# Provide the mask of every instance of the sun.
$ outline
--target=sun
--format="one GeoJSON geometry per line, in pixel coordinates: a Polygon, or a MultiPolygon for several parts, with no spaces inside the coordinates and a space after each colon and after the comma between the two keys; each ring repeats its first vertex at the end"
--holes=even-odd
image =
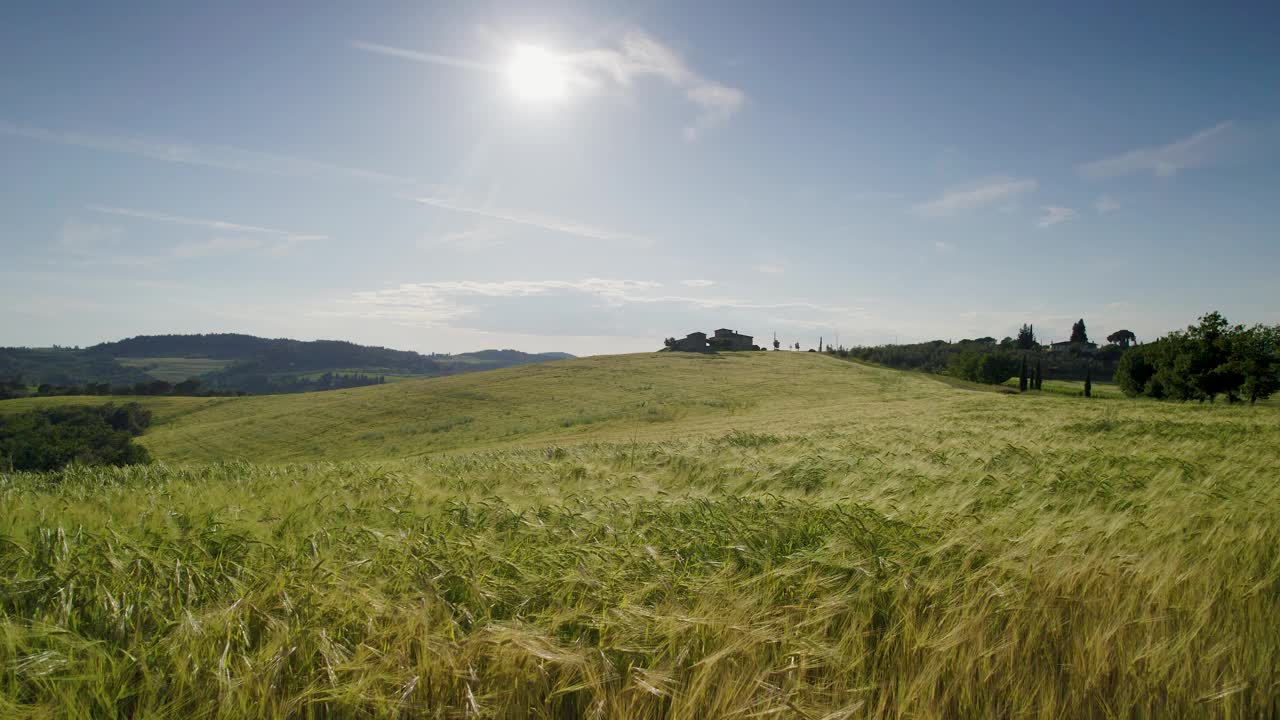
{"type": "Polygon", "coordinates": [[[568,72],[562,60],[544,48],[531,45],[519,45],[514,50],[506,68],[506,75],[513,91],[521,98],[533,101],[548,101],[560,99],[566,94],[569,83],[568,72]]]}

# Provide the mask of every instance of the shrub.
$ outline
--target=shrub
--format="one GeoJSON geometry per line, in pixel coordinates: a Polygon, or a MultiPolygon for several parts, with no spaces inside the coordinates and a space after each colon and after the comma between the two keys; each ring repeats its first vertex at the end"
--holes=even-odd
{"type": "Polygon", "coordinates": [[[70,464],[119,466],[150,463],[151,459],[146,449],[131,440],[141,434],[150,423],[152,413],[134,402],[121,406],[115,405],[64,407],[41,410],[0,418],[0,469],[46,471],[59,469],[70,464]]]}

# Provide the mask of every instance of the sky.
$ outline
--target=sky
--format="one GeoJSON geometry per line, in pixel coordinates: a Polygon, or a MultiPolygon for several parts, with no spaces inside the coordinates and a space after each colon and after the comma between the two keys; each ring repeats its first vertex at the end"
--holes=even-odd
{"type": "Polygon", "coordinates": [[[1042,341],[1063,340],[1081,317],[1095,340],[1123,327],[1148,340],[1218,309],[1235,323],[1280,321],[1280,4],[1136,3],[503,2],[37,3],[18,0],[0,11],[0,345],[84,345],[147,333],[241,332],[272,337],[341,339],[424,352],[458,352],[497,347],[590,354],[653,350],[665,337],[729,327],[767,341],[854,345],[1011,335],[1030,322],[1042,341]]]}

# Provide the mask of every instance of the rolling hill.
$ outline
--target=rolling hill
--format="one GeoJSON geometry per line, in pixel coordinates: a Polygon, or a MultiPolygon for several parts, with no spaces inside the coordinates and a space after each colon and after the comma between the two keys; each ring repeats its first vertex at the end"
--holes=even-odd
{"type": "MultiPolygon", "coordinates": [[[[157,415],[143,441],[162,462],[143,466],[0,476],[0,564],[10,581],[0,586],[0,715],[61,716],[675,717],[1266,717],[1274,708],[1280,629],[1271,619],[1280,596],[1280,488],[1273,460],[1280,441],[1280,407],[1208,405],[999,392],[810,353],[661,353],[589,358],[315,394],[234,398],[141,398],[157,415]]],[[[101,402],[101,398],[40,398],[0,402],[0,414],[54,403],[101,402]]]]}
{"type": "Polygon", "coordinates": [[[144,335],[84,348],[0,348],[0,380],[19,376],[29,385],[47,384],[62,386],[94,384],[131,385],[157,380],[173,383],[196,377],[204,388],[255,393],[297,392],[351,384],[365,385],[416,377],[431,377],[522,365],[573,357],[563,353],[530,354],[514,350],[485,350],[454,355],[417,353],[329,340],[305,341],[263,338],[239,334],[144,335]],[[322,376],[330,377],[340,375],[346,382],[318,382],[322,376]]]}

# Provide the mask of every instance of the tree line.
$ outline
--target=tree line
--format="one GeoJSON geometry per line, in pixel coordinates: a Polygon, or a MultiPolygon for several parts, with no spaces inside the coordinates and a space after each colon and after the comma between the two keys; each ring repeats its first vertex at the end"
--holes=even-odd
{"type": "Polygon", "coordinates": [[[1221,395],[1232,403],[1246,400],[1251,403],[1268,398],[1280,389],[1280,325],[1232,325],[1219,312],[1210,312],[1183,331],[1174,331],[1156,341],[1134,348],[1124,355],[1115,374],[1115,379],[1121,390],[1130,397],[1142,396],[1163,399],[1213,401],[1221,395]]]}
{"type": "Polygon", "coordinates": [[[1090,343],[1085,323],[1082,318],[1074,324],[1068,347],[1050,352],[1041,344],[1033,325],[1023,324],[1015,337],[1006,337],[998,341],[991,336],[955,341],[936,340],[924,343],[826,348],[829,353],[895,368],[947,375],[982,384],[1000,384],[1019,376],[1024,357],[1046,377],[1061,380],[1110,380],[1123,354],[1137,339],[1130,330],[1119,330],[1108,336],[1108,344],[1096,348],[1090,343]]]}
{"type": "Polygon", "coordinates": [[[228,397],[248,394],[244,392],[205,387],[200,380],[193,378],[176,383],[159,380],[152,380],[127,384],[112,384],[108,382],[60,385],[46,382],[33,387],[21,376],[0,379],[0,400],[29,397],[62,396],[169,396],[228,397]]]}
{"type": "Polygon", "coordinates": [[[1074,323],[1068,343],[1049,350],[1041,344],[1032,325],[1023,324],[1015,337],[964,339],[957,342],[938,340],[925,343],[825,349],[832,354],[901,369],[943,374],[978,383],[999,385],[1017,376],[1020,389],[1039,389],[1045,378],[1084,381],[1087,395],[1095,381],[1113,380],[1126,395],[1165,399],[1213,401],[1218,397],[1253,403],[1280,392],[1280,325],[1232,325],[1218,312],[1209,312],[1185,330],[1172,332],[1156,341],[1140,344],[1134,332],[1123,328],[1106,335],[1107,344],[1094,349],[1083,318],[1074,323]]]}
{"type": "Polygon", "coordinates": [[[342,389],[385,384],[386,376],[354,372],[347,373],[327,371],[313,377],[292,375],[269,375],[261,373],[253,373],[226,375],[215,373],[208,376],[211,381],[236,387],[241,393],[264,394],[273,394],[296,393],[342,389]]]}

